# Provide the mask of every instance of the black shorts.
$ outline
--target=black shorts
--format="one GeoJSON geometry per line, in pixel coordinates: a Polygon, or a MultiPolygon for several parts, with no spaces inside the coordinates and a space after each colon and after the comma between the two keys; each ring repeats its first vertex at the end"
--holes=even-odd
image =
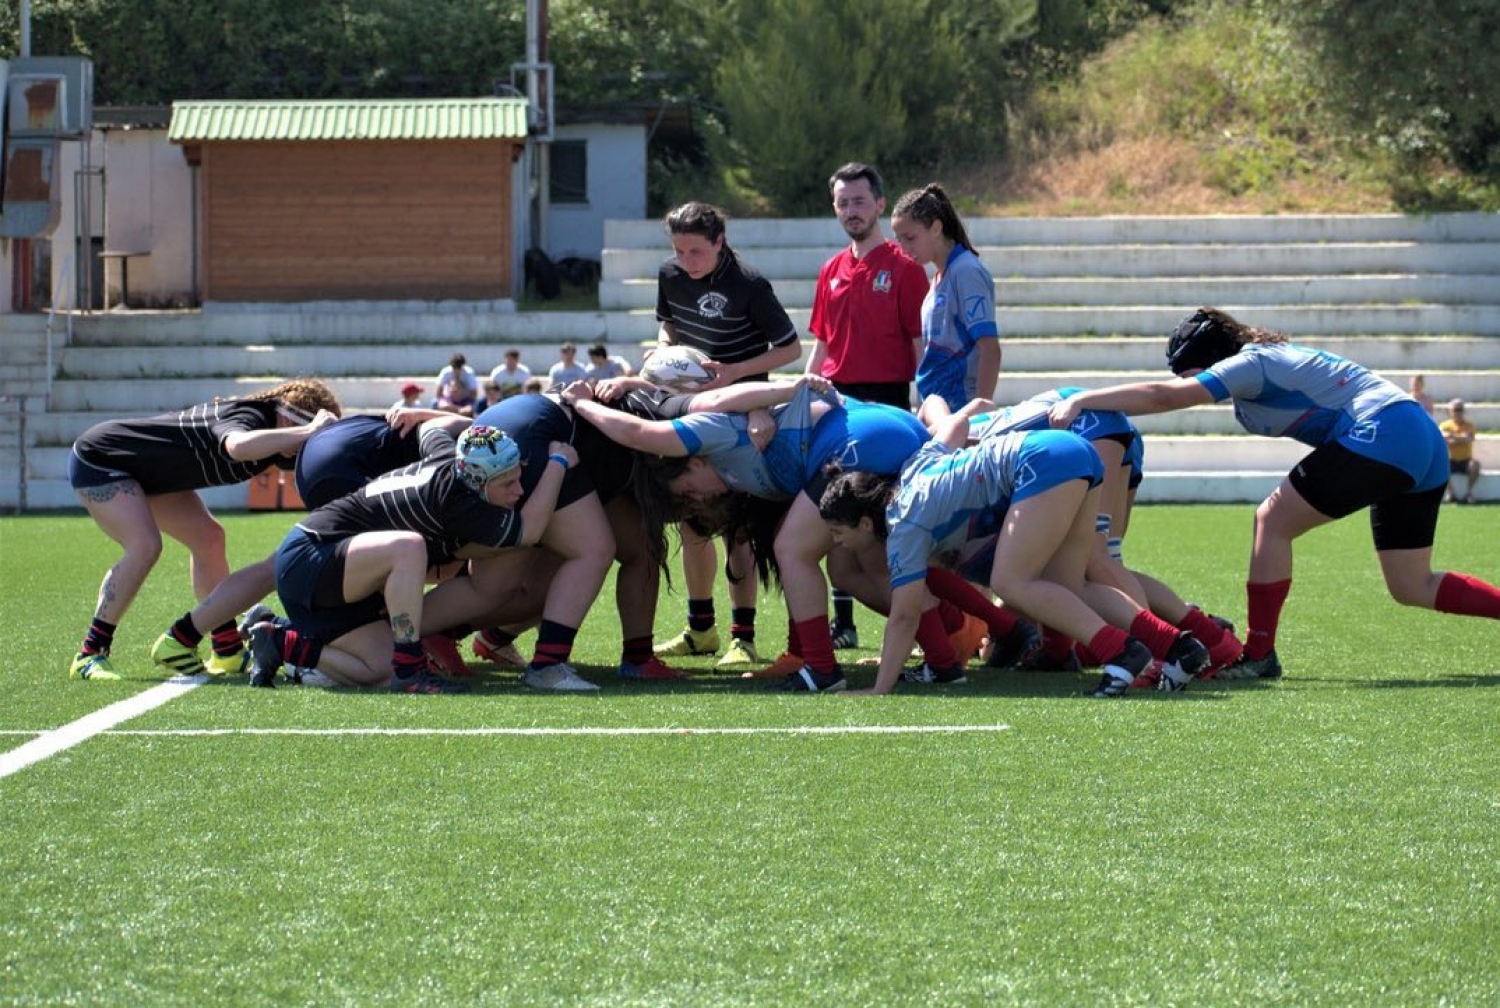
{"type": "Polygon", "coordinates": [[[1360,455],[1337,443],[1329,443],[1312,450],[1288,475],[1288,480],[1315,510],[1332,519],[1340,519],[1368,506],[1374,544],[1377,551],[1430,548],[1435,540],[1435,530],[1445,487],[1441,486],[1425,491],[1413,492],[1414,479],[1398,468],[1360,455]]]}
{"type": "Polygon", "coordinates": [[[910,412],[912,406],[911,399],[912,395],[910,382],[849,382],[833,381],[833,386],[839,393],[866,402],[880,403],[910,412]]]}
{"type": "Polygon", "coordinates": [[[1456,460],[1450,459],[1449,464],[1449,471],[1450,475],[1466,475],[1469,469],[1472,464],[1472,460],[1456,460]]]}

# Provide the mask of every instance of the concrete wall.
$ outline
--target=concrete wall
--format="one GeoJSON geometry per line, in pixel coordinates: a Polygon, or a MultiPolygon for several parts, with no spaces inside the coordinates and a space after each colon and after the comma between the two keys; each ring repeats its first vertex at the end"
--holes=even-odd
{"type": "MultiPolygon", "coordinates": [[[[166,129],[114,129],[105,133],[104,153],[106,196],[105,247],[112,250],[148,251],[149,255],[129,260],[129,286],[132,299],[158,306],[183,305],[194,303],[193,241],[194,229],[193,169],[188,165],[180,147],[168,142],[166,129]]],[[[110,262],[105,280],[110,289],[110,304],[117,303],[120,274],[118,262],[110,262]]]]}
{"type": "Polygon", "coordinates": [[[585,140],[587,144],[587,174],[588,200],[586,204],[551,204],[547,227],[546,251],[554,260],[572,255],[599,261],[604,245],[604,220],[609,219],[638,219],[644,217],[646,208],[646,133],[644,125],[606,124],[576,124],[557,127],[556,140],[585,140]]]}
{"type": "MultiPolygon", "coordinates": [[[[93,237],[104,234],[104,187],[99,175],[94,175],[84,184],[79,173],[84,167],[85,154],[83,141],[65,141],[60,144],[59,153],[61,211],[58,224],[51,237],[51,287],[54,303],[59,309],[76,307],[77,277],[86,267],[87,247],[77,248],[81,217],[86,214],[89,219],[88,230],[93,237]]],[[[100,134],[96,132],[91,138],[88,151],[88,162],[95,168],[101,166],[104,148],[100,134]]]]}

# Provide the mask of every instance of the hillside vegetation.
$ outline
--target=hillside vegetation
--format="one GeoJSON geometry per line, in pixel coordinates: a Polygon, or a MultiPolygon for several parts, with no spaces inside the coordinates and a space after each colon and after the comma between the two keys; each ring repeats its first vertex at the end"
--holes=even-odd
{"type": "Polygon", "coordinates": [[[1360,136],[1319,104],[1320,89],[1289,28],[1263,16],[1250,4],[1202,3],[1178,19],[1149,18],[1066,76],[1031,93],[1010,115],[1008,154],[1001,159],[957,161],[939,167],[936,173],[969,213],[989,215],[1061,215],[1260,213],[1364,213],[1498,208],[1496,188],[1466,175],[1428,150],[1396,151],[1360,136]]]}

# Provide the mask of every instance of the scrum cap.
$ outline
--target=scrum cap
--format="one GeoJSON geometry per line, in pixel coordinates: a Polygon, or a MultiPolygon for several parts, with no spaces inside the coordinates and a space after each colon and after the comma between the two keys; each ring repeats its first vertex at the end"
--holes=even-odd
{"type": "Polygon", "coordinates": [[[473,425],[459,437],[455,451],[457,470],[461,479],[475,490],[482,489],[489,480],[519,465],[521,461],[518,445],[505,432],[487,425],[473,425]]]}
{"type": "Polygon", "coordinates": [[[1168,368],[1179,376],[1189,369],[1205,369],[1238,352],[1241,347],[1240,343],[1212,317],[1198,310],[1177,325],[1170,336],[1166,353],[1168,368]]]}

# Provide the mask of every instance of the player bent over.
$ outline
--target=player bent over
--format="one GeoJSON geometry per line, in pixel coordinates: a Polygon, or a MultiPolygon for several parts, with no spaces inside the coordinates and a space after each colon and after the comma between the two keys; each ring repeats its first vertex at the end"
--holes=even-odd
{"type": "MultiPolygon", "coordinates": [[[[876,681],[866,693],[888,693],[899,680],[919,621],[932,602],[924,582],[929,564],[957,567],[973,578],[978,573],[1000,597],[1030,618],[1065,632],[1104,657],[1104,674],[1093,694],[1099,697],[1121,696],[1152,661],[1148,647],[1121,628],[1134,626],[1143,615],[1137,604],[1117,589],[1085,580],[1094,544],[1102,466],[1097,452],[1084,439],[1065,431],[1014,432],[965,448],[968,420],[959,414],[939,423],[937,436],[914,455],[897,478],[847,472],[832,479],[820,500],[819,511],[838,545],[857,554],[885,553],[890,582],[890,608],[876,681]]],[[[1181,689],[1192,674],[1181,669],[1176,677],[1163,676],[1164,688],[1181,689]]],[[[1202,652],[1202,646],[1186,632],[1176,636],[1180,649],[1202,652]]]]}
{"type": "Polygon", "coordinates": [[[570,445],[554,443],[536,490],[521,511],[512,510],[521,497],[521,455],[516,443],[498,429],[476,424],[454,440],[446,429],[423,430],[423,461],[378,478],[361,489],[311,513],[287,535],[276,555],[276,583],[290,626],[266,621],[250,628],[254,682],[266,682],[282,662],[318,669],[346,685],[381,686],[407,693],[459,693],[467,687],[432,675],[420,639],[426,569],[462,557],[477,558],[539,541],[550,517],[565,473],[578,459],[570,445]]]}

